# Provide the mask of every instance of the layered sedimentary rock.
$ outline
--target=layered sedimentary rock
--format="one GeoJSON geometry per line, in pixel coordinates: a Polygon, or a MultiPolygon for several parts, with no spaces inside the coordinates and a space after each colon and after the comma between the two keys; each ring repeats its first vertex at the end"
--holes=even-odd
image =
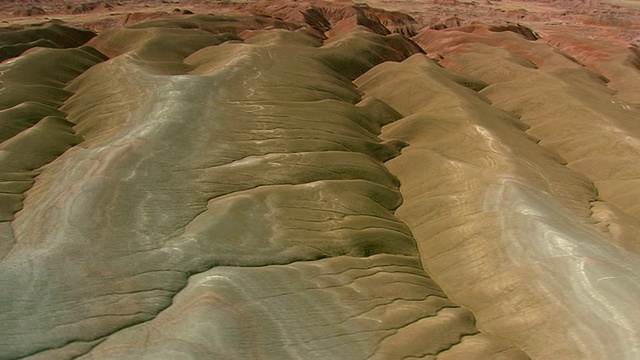
{"type": "Polygon", "coordinates": [[[598,199],[596,188],[586,177],[566,166],[563,160],[522,131],[528,128],[518,117],[490,105],[485,98],[463,87],[460,82],[475,87],[475,83],[449,74],[425,57],[415,56],[399,64],[387,63],[372,70],[357,81],[361,89],[393,106],[406,116],[385,128],[383,136],[402,140],[409,144],[402,155],[388,162],[389,169],[400,178],[405,203],[395,213],[409,225],[417,239],[426,269],[452,298],[470,308],[477,315],[480,330],[507,337],[534,358],[634,357],[637,350],[639,320],[632,315],[640,297],[639,263],[637,255],[612,244],[612,235],[598,229],[590,212],[592,202],[598,199]],[[397,90],[400,83],[415,89],[411,97],[397,90]]]}
{"type": "Polygon", "coordinates": [[[0,65],[0,324],[0,359],[171,359],[180,358],[427,359],[636,358],[640,350],[640,323],[635,313],[640,303],[640,259],[636,163],[640,134],[634,77],[638,75],[634,50],[616,48],[608,57],[593,56],[605,45],[572,38],[542,38],[523,26],[463,26],[436,31],[426,26],[416,37],[418,22],[408,15],[359,5],[334,7],[320,3],[303,9],[301,4],[254,5],[244,10],[263,15],[178,15],[113,28],[71,49],[32,49],[0,65]]]}
{"type": "MultiPolygon", "coordinates": [[[[153,23],[103,34],[91,44],[106,53],[126,38],[127,51],[91,68],[71,82],[63,91],[73,94],[60,109],[66,124],[74,124],[71,134],[82,141],[43,167],[10,226],[15,240],[2,261],[3,284],[13,284],[3,292],[3,323],[8,324],[2,338],[2,357],[66,358],[84,354],[88,358],[174,358],[183,356],[345,358],[420,357],[442,353],[482,356],[505,351],[519,354],[515,348],[478,332],[470,312],[449,300],[424,271],[412,232],[392,214],[401,201],[397,180],[382,163],[398,154],[404,143],[378,139],[381,126],[399,117],[394,110],[372,97],[365,100],[349,79],[383,60],[401,60],[420,49],[403,38],[355,31],[324,46],[318,38],[301,31],[274,30],[245,33],[245,41],[235,35],[183,29],[170,34],[153,23]],[[34,291],[48,296],[33,297],[34,291]]],[[[207,25],[228,19],[199,18],[175,22],[207,25]]]]}
{"type": "Polygon", "coordinates": [[[96,35],[89,31],[77,29],[54,23],[50,23],[43,26],[32,28],[27,27],[9,31],[0,31],[0,61],[19,56],[27,50],[35,47],[54,48],[74,48],[82,45],[96,35]]]}

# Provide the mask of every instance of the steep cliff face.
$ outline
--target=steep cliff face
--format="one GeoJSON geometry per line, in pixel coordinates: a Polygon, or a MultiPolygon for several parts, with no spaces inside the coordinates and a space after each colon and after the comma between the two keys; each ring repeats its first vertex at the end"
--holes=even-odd
{"type": "Polygon", "coordinates": [[[634,314],[640,303],[640,216],[636,202],[640,148],[639,108],[633,78],[640,75],[632,49],[570,36],[542,36],[522,25],[459,24],[435,29],[404,13],[345,3],[295,2],[278,4],[224,5],[229,14],[168,15],[113,28],[62,49],[35,48],[0,64],[0,324],[0,359],[242,358],[365,359],[426,358],[452,359],[605,358],[634,359],[640,351],[640,324],[634,314]]]}

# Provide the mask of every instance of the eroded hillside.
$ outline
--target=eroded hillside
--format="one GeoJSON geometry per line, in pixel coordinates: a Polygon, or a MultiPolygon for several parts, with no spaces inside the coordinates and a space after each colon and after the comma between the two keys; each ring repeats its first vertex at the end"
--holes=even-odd
{"type": "MultiPolygon", "coordinates": [[[[531,26],[509,21],[514,13],[495,14],[496,4],[484,4],[484,20],[426,16],[448,4],[389,4],[391,10],[346,2],[209,3],[192,1],[139,9],[127,2],[62,5],[52,0],[37,6],[19,2],[0,40],[0,166],[0,350],[0,359],[166,359],[187,358],[414,359],[637,358],[640,353],[640,186],[640,56],[632,40],[635,22],[616,34],[611,23],[598,30],[598,40],[559,30],[542,18],[564,5],[549,3],[528,8],[521,19],[538,10],[531,26]],[[63,18],[29,26],[29,18],[54,14],[63,18]]],[[[601,13],[569,8],[563,16],[583,23],[601,13]]],[[[633,19],[636,9],[619,6],[619,10],[633,19]]],[[[463,11],[470,3],[452,2],[451,7],[463,11]]],[[[613,5],[599,3],[599,11],[613,5]]]]}

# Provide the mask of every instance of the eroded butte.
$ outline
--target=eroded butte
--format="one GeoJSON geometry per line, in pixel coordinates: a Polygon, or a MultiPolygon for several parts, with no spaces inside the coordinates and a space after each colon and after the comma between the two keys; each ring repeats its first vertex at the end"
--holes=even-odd
{"type": "Polygon", "coordinates": [[[346,1],[236,2],[178,1],[62,2],[3,1],[0,10],[0,359],[636,359],[640,357],[640,9],[634,2],[514,1],[373,1],[369,6],[346,1]]]}

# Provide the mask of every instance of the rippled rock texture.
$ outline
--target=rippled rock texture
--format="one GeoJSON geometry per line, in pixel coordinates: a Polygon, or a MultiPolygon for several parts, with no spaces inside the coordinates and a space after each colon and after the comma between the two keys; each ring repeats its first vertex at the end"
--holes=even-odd
{"type": "MultiPolygon", "coordinates": [[[[608,45],[571,38],[537,39],[515,30],[495,31],[481,25],[460,29],[408,31],[406,14],[357,6],[348,11],[313,7],[296,17],[180,15],[119,26],[61,49],[34,47],[0,66],[0,359],[221,359],[459,359],[594,358],[634,359],[640,355],[640,189],[640,143],[638,83],[637,53],[616,47],[616,55],[592,60],[587,67],[565,52],[581,46],[593,54],[608,45]]],[[[3,40],[12,48],[36,41],[23,34],[3,40]]],[[[57,25],[67,35],[77,30],[57,25]]]]}

